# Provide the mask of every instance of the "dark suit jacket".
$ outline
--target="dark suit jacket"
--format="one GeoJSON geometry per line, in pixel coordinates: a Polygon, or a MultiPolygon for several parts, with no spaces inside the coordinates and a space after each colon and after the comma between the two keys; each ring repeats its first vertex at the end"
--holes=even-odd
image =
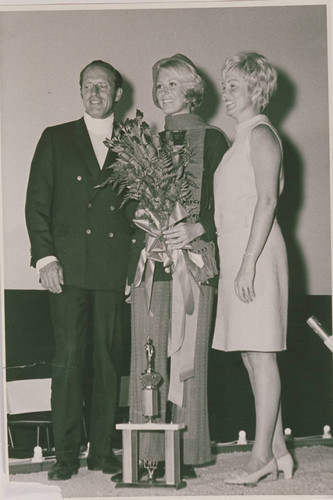
{"type": "Polygon", "coordinates": [[[94,188],[109,176],[108,166],[115,160],[116,154],[109,150],[103,170],[99,166],[83,118],[75,121],[51,127],[45,129],[39,141],[33,158],[27,192],[26,209],[26,219],[31,245],[31,265],[35,266],[38,259],[50,255],[55,255],[63,267],[65,284],[80,286],[88,289],[124,291],[132,234],[131,221],[135,206],[130,203],[125,208],[120,208],[121,199],[110,185],[102,189],[94,188]]]}

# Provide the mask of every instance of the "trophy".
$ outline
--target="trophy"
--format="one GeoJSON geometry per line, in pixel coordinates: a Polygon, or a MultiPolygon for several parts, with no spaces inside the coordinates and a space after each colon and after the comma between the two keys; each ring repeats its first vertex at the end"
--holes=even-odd
{"type": "Polygon", "coordinates": [[[153,363],[154,349],[152,340],[148,336],[146,341],[145,348],[147,360],[147,368],[144,373],[142,373],[140,378],[142,385],[142,413],[146,418],[148,423],[154,422],[154,417],[158,416],[158,390],[157,388],[161,380],[161,375],[153,370],[152,363],[153,363]]]}
{"type": "Polygon", "coordinates": [[[144,372],[140,374],[140,379],[142,386],[142,414],[146,419],[146,423],[132,423],[132,422],[116,424],[116,428],[122,430],[123,436],[123,481],[117,483],[116,487],[174,487],[178,489],[185,487],[186,483],[181,480],[180,471],[180,432],[185,429],[185,424],[165,423],[156,423],[155,420],[159,413],[159,394],[158,389],[162,376],[153,369],[153,361],[155,350],[151,337],[148,337],[144,346],[147,360],[147,367],[144,372]],[[140,480],[138,472],[139,455],[138,457],[139,432],[145,432],[160,431],[164,432],[165,450],[165,481],[154,479],[154,473],[158,464],[158,460],[152,457],[148,459],[143,460],[143,466],[148,472],[148,480],[140,480]]]}
{"type": "MultiPolygon", "coordinates": [[[[153,358],[155,350],[151,338],[147,337],[145,348],[147,360],[147,368],[144,373],[141,374],[140,378],[142,385],[142,413],[146,418],[149,423],[154,422],[154,417],[158,416],[158,392],[157,387],[161,380],[161,375],[153,370],[153,358]]],[[[154,481],[154,472],[159,462],[155,459],[145,459],[143,462],[144,467],[148,472],[148,481],[154,481]]]]}

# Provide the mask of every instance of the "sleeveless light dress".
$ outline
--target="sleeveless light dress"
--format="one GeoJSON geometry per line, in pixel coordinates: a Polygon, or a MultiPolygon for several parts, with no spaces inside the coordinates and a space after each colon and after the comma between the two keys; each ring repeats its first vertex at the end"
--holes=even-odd
{"type": "MultiPolygon", "coordinates": [[[[266,116],[261,114],[237,125],[236,137],[231,147],[224,156],[214,175],[215,221],[217,230],[220,259],[220,272],[216,321],[212,345],[214,349],[226,351],[251,351],[272,352],[286,350],[287,309],[288,305],[288,270],[286,249],[279,225],[275,219],[263,250],[257,261],[254,286],[256,297],[252,303],[242,303],[235,294],[234,281],[239,270],[249,237],[257,196],[254,173],[250,152],[250,138],[252,129],[260,124],[265,124],[271,129],[278,139],[282,150],[281,142],[276,131],[266,116]]],[[[283,168],[281,164],[279,194],[283,189],[283,168]]]]}

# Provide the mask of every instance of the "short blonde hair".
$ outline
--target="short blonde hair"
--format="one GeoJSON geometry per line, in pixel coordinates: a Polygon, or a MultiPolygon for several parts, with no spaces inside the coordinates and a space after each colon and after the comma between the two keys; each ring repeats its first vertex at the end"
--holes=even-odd
{"type": "Polygon", "coordinates": [[[230,72],[235,70],[240,71],[248,85],[249,92],[253,95],[258,92],[258,96],[253,100],[258,106],[261,111],[266,107],[277,88],[277,70],[271,65],[266,57],[260,54],[253,52],[241,52],[234,56],[227,58],[222,69],[222,81],[225,81],[230,72]]]}
{"type": "Polygon", "coordinates": [[[158,107],[160,107],[156,94],[156,87],[159,73],[161,69],[171,69],[184,86],[185,90],[185,96],[191,103],[191,108],[193,109],[199,107],[203,98],[205,87],[205,82],[196,67],[189,58],[181,54],[176,54],[170,57],[161,59],[155,63],[152,69],[153,79],[153,92],[152,90],[154,104],[158,107]]]}

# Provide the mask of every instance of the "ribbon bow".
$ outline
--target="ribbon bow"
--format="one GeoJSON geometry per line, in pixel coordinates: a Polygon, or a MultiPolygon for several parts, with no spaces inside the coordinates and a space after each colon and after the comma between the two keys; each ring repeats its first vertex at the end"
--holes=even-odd
{"type": "Polygon", "coordinates": [[[176,202],[175,206],[168,218],[167,223],[162,223],[153,213],[145,211],[149,214],[150,219],[144,218],[133,219],[135,224],[146,232],[146,239],[145,248],[142,249],[133,283],[135,287],[139,286],[142,280],[145,269],[145,292],[148,311],[152,316],[151,305],[151,299],[155,262],[162,262],[165,268],[173,266],[173,271],[181,283],[181,290],[186,314],[192,314],[194,307],[194,302],[191,283],[189,277],[183,250],[177,249],[178,250],[168,248],[163,236],[163,232],[189,215],[185,208],[180,203],[176,202]]]}

